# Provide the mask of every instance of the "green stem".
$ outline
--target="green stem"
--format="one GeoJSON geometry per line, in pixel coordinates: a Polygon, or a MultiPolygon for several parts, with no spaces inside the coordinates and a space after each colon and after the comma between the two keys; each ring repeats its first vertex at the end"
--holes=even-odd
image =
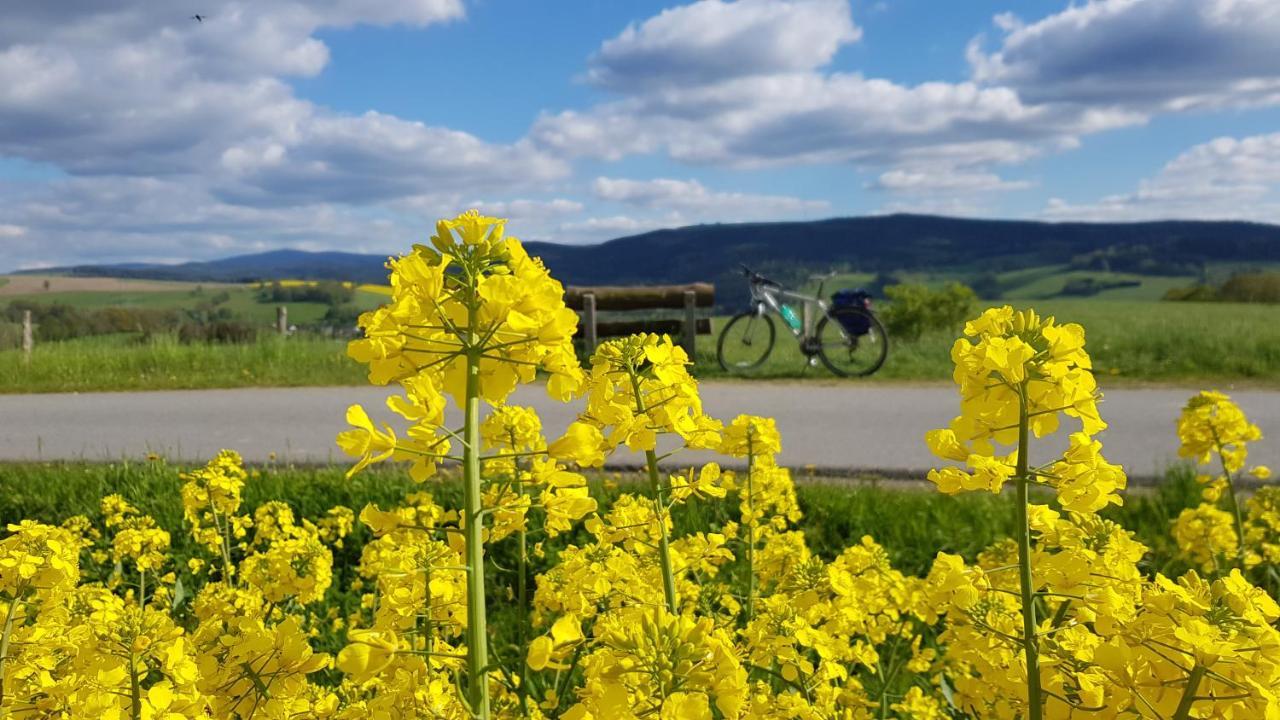
{"type": "Polygon", "coordinates": [[[747,551],[748,573],[747,604],[746,618],[749,623],[754,618],[754,603],[756,591],[756,577],[754,563],[755,543],[755,526],[753,480],[754,468],[753,433],[749,428],[748,432],[747,477],[747,507],[748,511],[747,534],[747,551]]]}
{"type": "Polygon", "coordinates": [[[129,658],[129,669],[131,686],[130,691],[131,716],[132,720],[141,720],[142,714],[142,706],[140,680],[135,661],[135,657],[131,654],[129,658]]]}
{"type": "Polygon", "coordinates": [[[431,586],[432,574],[431,560],[428,560],[424,576],[425,580],[424,593],[424,622],[425,626],[424,637],[424,650],[429,653],[433,651],[434,647],[434,639],[435,629],[432,606],[433,600],[431,586]]]}
{"type": "Polygon", "coordinates": [[[677,599],[666,525],[665,499],[659,476],[656,453],[649,449],[646,453],[646,461],[653,499],[656,518],[660,533],[659,544],[660,563],[663,579],[664,594],[667,608],[673,615],[678,613],[677,599]]]}
{"type": "MultiPolygon", "coordinates": [[[[654,510],[660,533],[659,550],[659,560],[663,578],[664,594],[668,610],[673,615],[679,613],[666,524],[667,515],[664,494],[659,474],[657,454],[654,450],[646,450],[646,465],[650,482],[654,510]]],[[[635,398],[636,410],[637,415],[644,415],[647,411],[643,398],[639,379],[635,367],[628,364],[627,369],[635,398]]]]}
{"type": "Polygon", "coordinates": [[[1017,536],[1023,628],[1022,642],[1025,656],[1029,708],[1028,715],[1029,720],[1041,720],[1043,713],[1043,700],[1040,680],[1035,600],[1031,561],[1031,542],[1028,513],[1030,476],[1028,471],[1029,437],[1029,421],[1024,383],[1019,392],[1019,440],[1016,471],[1017,500],[1015,507],[1015,530],[1017,536]]]}
{"type": "Polygon", "coordinates": [[[4,694],[4,668],[9,648],[16,611],[19,601],[15,598],[10,601],[6,615],[3,630],[0,634],[0,708],[3,708],[4,694]]]}
{"type": "MultiPolygon", "coordinates": [[[[529,717],[528,706],[528,664],[526,660],[528,652],[528,604],[526,579],[528,566],[527,545],[527,516],[525,522],[518,531],[517,601],[519,617],[517,626],[519,654],[517,660],[520,676],[520,684],[518,690],[519,703],[522,717],[529,717]]],[[[517,457],[513,462],[519,492],[522,500],[526,494],[525,483],[521,482],[521,470],[520,461],[517,457]]],[[[514,430],[508,430],[513,454],[516,449],[516,439],[514,430]]]]}
{"type": "Polygon", "coordinates": [[[1052,628],[1059,628],[1066,619],[1072,603],[1072,599],[1068,598],[1061,603],[1052,620],[1052,628]]]}
{"type": "MultiPolygon", "coordinates": [[[[1242,516],[1240,506],[1237,500],[1232,473],[1228,470],[1224,452],[1221,443],[1216,443],[1220,460],[1227,485],[1227,497],[1231,507],[1233,520],[1238,542],[1237,559],[1243,566],[1243,560],[1246,550],[1242,516]]],[[[1214,434],[1216,442],[1217,435],[1215,430],[1214,434]]]]}
{"type": "MultiPolygon", "coordinates": [[[[488,685],[488,659],[482,526],[482,488],[480,468],[479,349],[473,348],[467,354],[463,473],[465,494],[464,507],[466,526],[464,530],[467,574],[467,597],[468,623],[466,631],[469,702],[473,716],[479,720],[488,720],[490,716],[488,685]]],[[[476,315],[474,305],[469,312],[469,327],[475,327],[476,315]]]]}
{"type": "Polygon", "coordinates": [[[1201,681],[1208,669],[1198,664],[1191,670],[1186,686],[1173,716],[1173,720],[1186,720],[1189,716],[1192,706],[1196,699],[1196,692],[1201,681]]]}

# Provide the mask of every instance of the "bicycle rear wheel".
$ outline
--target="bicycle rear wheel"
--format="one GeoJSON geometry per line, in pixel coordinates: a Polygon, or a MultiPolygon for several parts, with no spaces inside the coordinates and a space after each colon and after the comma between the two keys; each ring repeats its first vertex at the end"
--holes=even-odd
{"type": "Polygon", "coordinates": [[[815,333],[821,360],[833,374],[845,377],[866,376],[876,372],[883,364],[888,354],[888,338],[883,326],[873,314],[861,308],[850,307],[832,309],[819,323],[815,333]]]}
{"type": "Polygon", "coordinates": [[[775,329],[771,318],[767,315],[750,312],[744,312],[731,318],[721,332],[717,344],[718,361],[722,369],[731,373],[741,373],[758,367],[766,361],[772,349],[775,339],[775,329]]]}

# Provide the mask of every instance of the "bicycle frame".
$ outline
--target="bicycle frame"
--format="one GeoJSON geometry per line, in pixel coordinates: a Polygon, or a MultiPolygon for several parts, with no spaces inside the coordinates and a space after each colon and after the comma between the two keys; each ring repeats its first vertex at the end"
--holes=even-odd
{"type": "Polygon", "coordinates": [[[819,296],[811,296],[785,289],[773,284],[764,282],[752,282],[751,293],[757,315],[763,315],[767,310],[780,317],[784,317],[781,308],[781,300],[788,300],[799,304],[801,308],[801,327],[797,330],[784,321],[784,325],[800,342],[813,337],[815,325],[820,318],[826,315],[830,308],[830,304],[819,296]]]}
{"type": "Polygon", "coordinates": [[[790,332],[809,366],[816,366],[820,361],[837,376],[848,377],[870,375],[882,366],[888,350],[888,339],[882,325],[870,310],[869,296],[863,291],[841,291],[829,302],[822,297],[825,284],[835,273],[812,277],[820,281],[814,295],[790,290],[742,265],[742,272],[749,279],[750,309],[732,317],[721,331],[717,346],[717,357],[721,367],[731,373],[755,368],[767,360],[774,346],[777,333],[776,324],[769,316],[777,315],[790,332]],[[752,339],[753,326],[758,324],[766,328],[758,346],[752,339]],[[752,354],[745,360],[728,358],[725,348],[739,348],[729,354],[744,352],[752,354]],[[726,340],[736,326],[743,337],[726,346],[726,340]],[[870,352],[856,357],[864,335],[870,352]],[[866,316],[861,318],[851,313],[859,313],[866,316]]]}

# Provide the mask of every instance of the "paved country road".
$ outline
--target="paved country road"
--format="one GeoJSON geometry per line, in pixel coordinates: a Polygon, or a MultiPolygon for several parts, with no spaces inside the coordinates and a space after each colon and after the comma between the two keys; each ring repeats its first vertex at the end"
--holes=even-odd
{"type": "MultiPolygon", "coordinates": [[[[175,460],[202,460],[224,447],[237,449],[250,461],[265,461],[273,453],[279,461],[304,463],[347,462],[332,440],[343,428],[346,406],[362,402],[376,420],[394,420],[382,404],[390,390],[370,387],[339,387],[20,395],[0,395],[0,460],[73,459],[96,461],[139,457],[155,451],[175,460]]],[[[820,471],[880,470],[901,473],[925,470],[935,465],[921,438],[928,429],[944,426],[958,410],[955,389],[946,385],[911,386],[769,382],[702,382],[705,409],[726,421],[743,412],[776,417],[783,439],[782,463],[794,467],[812,465],[820,471]]],[[[1108,390],[1100,412],[1112,427],[1102,437],[1105,454],[1137,477],[1152,477],[1177,460],[1174,420],[1193,389],[1160,388],[1108,390]]],[[[1280,469],[1280,391],[1244,390],[1231,394],[1267,436],[1251,453],[1250,461],[1280,469]]],[[[552,439],[571,421],[578,405],[551,402],[539,386],[520,387],[510,402],[536,406],[552,439]]],[[[641,456],[628,453],[612,458],[617,465],[639,464],[641,456]]],[[[1049,459],[1054,441],[1044,441],[1042,458],[1049,459]]],[[[700,459],[684,454],[684,463],[700,459]]],[[[1055,440],[1065,443],[1064,431],[1055,440]]]]}

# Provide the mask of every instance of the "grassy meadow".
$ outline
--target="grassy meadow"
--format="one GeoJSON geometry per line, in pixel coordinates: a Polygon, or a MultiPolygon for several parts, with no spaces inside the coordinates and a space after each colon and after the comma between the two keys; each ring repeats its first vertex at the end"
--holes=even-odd
{"type": "MultiPolygon", "coordinates": [[[[988,304],[1011,304],[1018,308],[1031,307],[1044,314],[1052,314],[1063,322],[1076,322],[1085,326],[1089,351],[1102,382],[1111,384],[1153,382],[1239,382],[1263,385],[1280,385],[1280,306],[1220,303],[1163,303],[1159,302],[1056,298],[1036,301],[1002,300],[988,304]]],[[[950,379],[953,366],[948,353],[957,335],[952,332],[933,332],[911,342],[889,337],[890,349],[885,365],[875,375],[858,381],[922,381],[950,379]]],[[[805,359],[780,321],[776,321],[777,339],[769,360],[749,376],[771,378],[832,377],[823,367],[806,368],[805,359]]],[[[698,370],[703,377],[724,376],[715,358],[715,336],[699,341],[698,370]]],[[[727,318],[721,317],[712,322],[716,333],[727,318]]]]}
{"type": "MultiPolygon", "coordinates": [[[[345,341],[302,335],[286,338],[264,332],[256,341],[245,344],[180,344],[173,336],[160,335],[145,339],[126,335],[100,336],[36,345],[29,365],[18,350],[0,351],[0,393],[278,386],[356,385],[366,382],[363,369],[345,356],[345,341]]],[[[1103,385],[1167,383],[1280,386],[1280,306],[1218,303],[1168,303],[1060,298],[1033,302],[1008,301],[1018,307],[1029,307],[1086,326],[1089,350],[1103,385]]],[[[942,381],[950,378],[953,366],[948,355],[956,334],[936,331],[911,342],[890,337],[890,352],[884,367],[872,377],[847,382],[942,381]]],[[[824,367],[808,367],[795,343],[778,322],[776,347],[767,362],[747,377],[834,379],[824,367]]],[[[715,359],[715,335],[699,337],[695,374],[705,378],[726,377],[715,359]]],[[[713,320],[713,331],[717,333],[725,317],[713,320]]]]}
{"type": "MultiPolygon", "coordinates": [[[[344,342],[306,334],[282,339],[268,330],[275,322],[276,304],[259,300],[255,286],[159,282],[102,278],[45,278],[13,275],[0,289],[0,304],[19,299],[65,304],[84,309],[115,307],[191,310],[215,296],[239,319],[265,329],[254,342],[243,344],[181,344],[173,335],[102,335],[57,342],[37,342],[30,365],[12,345],[0,350],[0,393],[363,384],[365,372],[345,356],[344,342]]],[[[1143,383],[1232,384],[1280,386],[1280,305],[1156,301],[1169,288],[1188,284],[1193,278],[1140,276],[1071,270],[1047,265],[999,274],[1004,300],[983,301],[980,306],[1003,303],[1034,309],[1086,327],[1090,352],[1103,383],[1110,385],[1143,383]],[[1088,277],[1102,283],[1138,279],[1140,286],[1111,288],[1087,298],[1061,296],[1063,284],[1088,277]]],[[[948,354],[956,333],[938,330],[911,341],[891,336],[888,360],[875,376],[850,382],[941,381],[950,377],[952,365],[948,354]]],[[[780,320],[776,321],[777,341],[770,359],[748,377],[833,379],[825,367],[809,367],[780,320]]],[[[705,378],[725,377],[715,358],[716,334],[699,338],[695,374],[705,378]]],[[[321,320],[328,306],[318,302],[288,302],[290,322],[303,327],[321,320]]],[[[866,273],[845,273],[827,281],[827,289],[869,285],[875,278],[866,273]]],[[[363,310],[378,306],[386,297],[363,287],[356,290],[354,304],[363,310]]],[[[902,280],[940,284],[948,278],[907,274],[902,280]]],[[[728,316],[713,318],[713,333],[718,333],[728,316]]]]}
{"type": "MultiPolygon", "coordinates": [[[[259,301],[256,284],[238,284],[173,282],[100,278],[13,276],[12,282],[0,287],[0,305],[19,300],[51,304],[58,303],[85,310],[113,307],[164,310],[195,311],[197,307],[224,293],[226,298],[217,303],[215,307],[228,309],[237,317],[251,323],[266,326],[275,324],[277,303],[259,301]],[[42,289],[45,280],[51,284],[48,290],[42,289]]],[[[317,323],[325,314],[329,306],[320,302],[291,302],[287,304],[290,324],[304,325],[317,323]]],[[[352,302],[361,309],[372,309],[385,301],[385,296],[367,289],[357,289],[352,302]]]]}

